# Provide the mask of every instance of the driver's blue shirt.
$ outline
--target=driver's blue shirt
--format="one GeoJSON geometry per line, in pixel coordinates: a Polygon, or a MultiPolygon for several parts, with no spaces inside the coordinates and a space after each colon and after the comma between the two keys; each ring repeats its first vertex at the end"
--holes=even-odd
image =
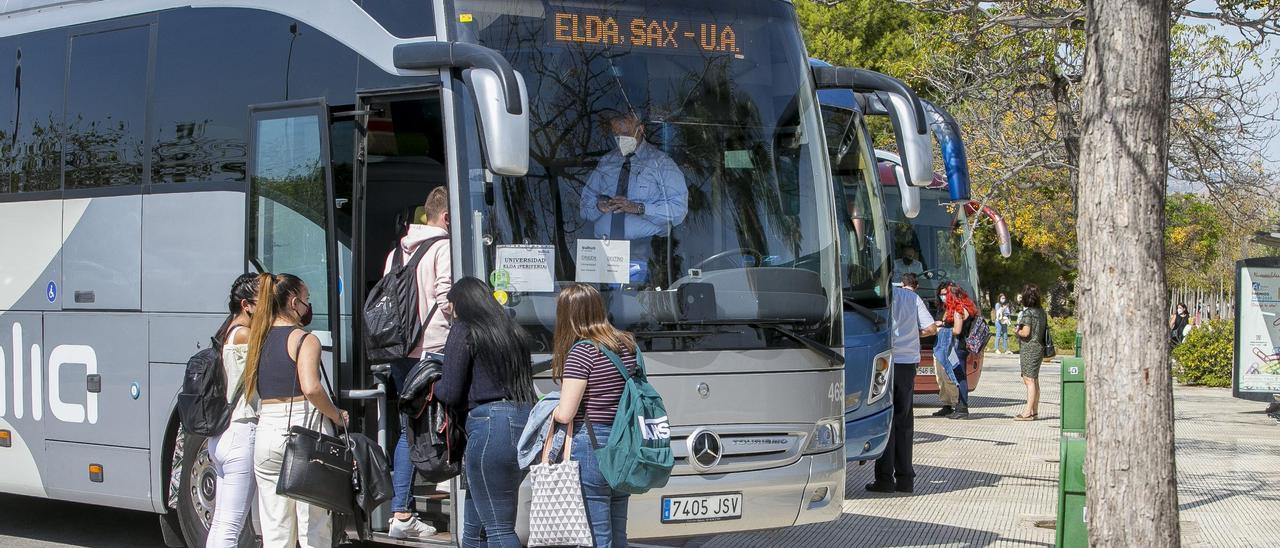
{"type": "Polygon", "coordinates": [[[892,276],[893,282],[900,282],[903,274],[908,273],[912,273],[918,276],[923,274],[925,271],[923,263],[918,260],[913,260],[909,266],[903,258],[899,258],[894,261],[892,276]]]}
{"type": "Polygon", "coordinates": [[[596,207],[600,196],[612,196],[616,193],[623,158],[619,151],[615,150],[604,156],[590,176],[581,196],[580,211],[583,219],[592,222],[592,236],[602,239],[609,238],[614,215],[624,215],[624,239],[633,240],[666,234],[669,228],[683,222],[688,210],[688,191],[683,173],[669,156],[643,141],[632,155],[627,197],[631,201],[644,204],[645,215],[619,213],[606,215],[596,207]]]}

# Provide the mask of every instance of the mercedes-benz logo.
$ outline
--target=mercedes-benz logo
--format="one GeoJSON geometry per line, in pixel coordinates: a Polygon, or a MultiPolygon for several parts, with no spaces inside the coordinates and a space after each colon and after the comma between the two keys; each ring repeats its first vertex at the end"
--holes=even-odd
{"type": "Polygon", "coordinates": [[[690,466],[697,472],[707,472],[719,463],[723,454],[721,440],[717,434],[708,430],[697,430],[687,440],[690,466]]]}

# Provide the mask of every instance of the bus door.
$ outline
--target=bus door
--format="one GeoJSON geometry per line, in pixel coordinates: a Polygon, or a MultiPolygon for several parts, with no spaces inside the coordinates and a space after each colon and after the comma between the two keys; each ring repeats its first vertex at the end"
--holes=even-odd
{"type": "Polygon", "coordinates": [[[303,280],[309,288],[314,320],[307,328],[318,336],[324,348],[322,357],[330,379],[334,378],[333,362],[341,340],[333,335],[338,324],[338,283],[334,221],[333,177],[330,154],[328,109],[321,98],[250,107],[251,130],[249,168],[251,175],[246,211],[247,262],[259,271],[294,274],[303,280]]]}
{"type": "MultiPolygon", "coordinates": [[[[369,291],[382,278],[389,254],[398,247],[410,224],[426,223],[422,207],[431,190],[447,184],[448,177],[443,113],[439,86],[430,86],[406,90],[360,93],[355,111],[356,157],[354,166],[352,260],[352,297],[358,311],[369,291]]],[[[353,386],[365,388],[347,391],[347,395],[357,399],[381,399],[376,419],[379,441],[392,456],[400,428],[395,406],[386,402],[393,391],[387,364],[372,366],[366,362],[359,335],[352,340],[353,386]]],[[[448,495],[438,493],[434,486],[419,485],[414,488],[415,504],[421,519],[442,532],[435,540],[449,543],[450,517],[448,495]]],[[[385,504],[369,521],[375,530],[385,530],[390,506],[385,504]]],[[[354,313],[354,333],[362,333],[361,317],[354,313]]]]}

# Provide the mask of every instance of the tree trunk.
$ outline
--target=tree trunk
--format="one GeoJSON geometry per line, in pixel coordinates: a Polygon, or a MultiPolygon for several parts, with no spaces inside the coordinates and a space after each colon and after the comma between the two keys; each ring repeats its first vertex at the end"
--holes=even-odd
{"type": "Polygon", "coordinates": [[[1174,440],[1167,318],[1168,292],[1163,261],[1163,224],[1168,160],[1170,0],[1095,0],[1087,4],[1087,62],[1083,93],[1078,239],[1080,254],[1081,318],[1086,342],[1088,454],[1085,465],[1090,546],[1178,547],[1180,541],[1174,459],[1174,440]]]}

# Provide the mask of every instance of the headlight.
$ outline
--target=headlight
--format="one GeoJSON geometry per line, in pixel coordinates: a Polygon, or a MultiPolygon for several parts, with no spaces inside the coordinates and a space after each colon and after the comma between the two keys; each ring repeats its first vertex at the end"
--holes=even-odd
{"type": "Polygon", "coordinates": [[[873,404],[890,391],[892,376],[892,356],[891,352],[886,352],[878,355],[874,358],[872,366],[869,396],[866,404],[873,404]]]}
{"type": "Polygon", "coordinates": [[[832,417],[818,421],[804,449],[805,454],[823,453],[840,448],[844,442],[844,424],[843,417],[832,417]]]}

